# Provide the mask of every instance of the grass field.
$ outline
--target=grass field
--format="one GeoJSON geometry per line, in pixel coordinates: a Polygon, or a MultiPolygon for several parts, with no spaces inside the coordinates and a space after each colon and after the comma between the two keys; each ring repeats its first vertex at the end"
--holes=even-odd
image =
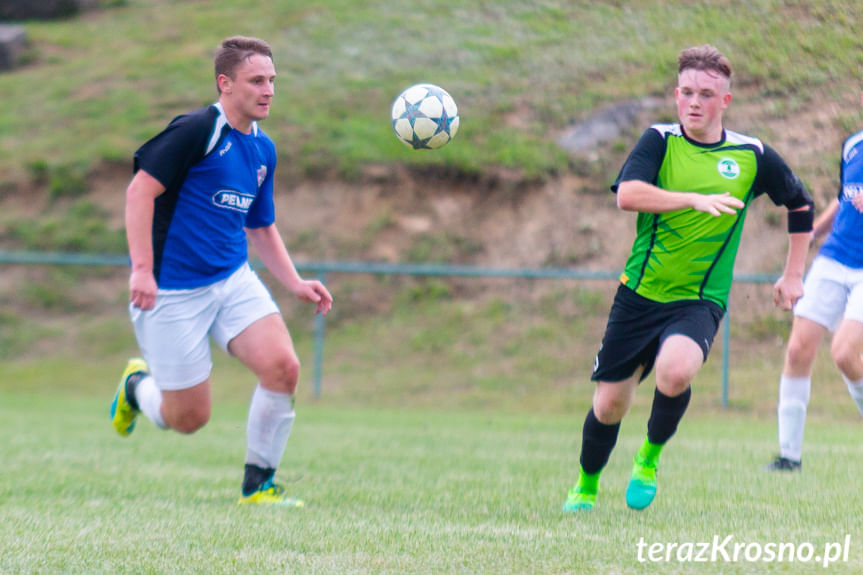
{"type": "Polygon", "coordinates": [[[774,424],[739,414],[690,414],[663,457],[657,501],[645,512],[628,511],[623,501],[630,459],[642,437],[646,413],[639,407],[625,420],[618,446],[603,477],[600,505],[588,516],[564,516],[559,508],[575,472],[582,414],[543,416],[470,410],[380,409],[302,405],[280,475],[290,491],[308,502],[301,510],[251,509],[235,506],[244,448],[245,403],[227,401],[216,406],[211,424],[191,438],[157,430],[145,420],[128,441],[115,436],[106,417],[108,397],[74,397],[64,392],[24,394],[0,391],[0,515],[0,573],[198,573],[202,574],[289,573],[435,574],[440,573],[526,574],[721,573],[860,573],[863,569],[863,535],[858,518],[863,496],[857,485],[863,470],[863,446],[846,423],[815,417],[808,423],[806,471],[792,476],[775,476],[760,470],[775,450],[774,424]],[[683,560],[649,561],[645,546],[639,562],[639,543],[710,543],[732,538],[715,562],[697,563],[683,560]],[[746,561],[768,545],[793,544],[799,548],[796,561],[746,561]],[[824,567],[824,548],[835,542],[836,561],[824,567]],[[734,560],[734,543],[748,544],[747,548],[734,560]],[[838,552],[847,548],[847,561],[838,552]]]}
{"type": "MultiPolygon", "coordinates": [[[[581,426],[592,391],[587,372],[609,301],[604,289],[583,285],[531,285],[532,297],[521,297],[518,283],[472,298],[432,296],[423,284],[407,284],[393,294],[393,303],[373,313],[347,302],[328,321],[322,397],[311,396],[312,336],[307,314],[282,300],[303,363],[298,420],[280,475],[292,492],[308,501],[304,510],[240,509],[236,505],[244,453],[246,409],[252,382],[243,368],[219,352],[214,355],[214,420],[191,438],[156,430],[145,420],[129,441],[115,436],[107,419],[108,404],[125,357],[136,348],[120,302],[101,315],[78,313],[67,318],[42,316],[8,326],[0,377],[0,573],[67,574],[116,573],[197,573],[542,574],[862,572],[863,536],[858,515],[863,496],[855,484],[863,471],[860,421],[823,347],[817,362],[801,475],[776,477],[760,470],[776,452],[775,401],[787,316],[737,314],[733,324],[730,409],[720,408],[720,344],[696,380],[691,408],[663,458],[659,498],[646,513],[626,510],[623,499],[631,458],[643,436],[653,385],[650,379],[639,391],[605,475],[599,508],[586,517],[565,517],[559,509],[576,473],[581,426]],[[639,561],[639,544],[712,543],[715,537],[755,548],[786,543],[820,555],[828,544],[842,544],[849,534],[848,559],[828,564],[726,560],[704,563],[639,561]]],[[[734,297],[756,298],[742,285],[734,297]]]]}

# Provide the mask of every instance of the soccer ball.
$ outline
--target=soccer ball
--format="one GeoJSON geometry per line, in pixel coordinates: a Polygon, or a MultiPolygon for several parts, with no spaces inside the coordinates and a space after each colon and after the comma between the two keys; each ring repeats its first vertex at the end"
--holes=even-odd
{"type": "Polygon", "coordinates": [[[437,149],[449,142],[456,134],[459,124],[459,114],[454,100],[444,89],[432,84],[416,84],[405,89],[393,102],[391,113],[393,130],[400,141],[414,149],[437,149]]]}

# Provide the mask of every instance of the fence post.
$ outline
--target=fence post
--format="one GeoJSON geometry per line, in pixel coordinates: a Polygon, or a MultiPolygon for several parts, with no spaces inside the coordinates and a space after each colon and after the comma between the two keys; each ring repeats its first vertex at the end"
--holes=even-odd
{"type": "MultiPolygon", "coordinates": [[[[314,398],[319,399],[321,395],[322,381],[323,350],[325,335],[325,318],[324,314],[320,313],[315,315],[315,324],[314,329],[315,333],[314,354],[314,398]]],[[[325,284],[326,274],[321,270],[316,277],[321,283],[325,284]]]]}

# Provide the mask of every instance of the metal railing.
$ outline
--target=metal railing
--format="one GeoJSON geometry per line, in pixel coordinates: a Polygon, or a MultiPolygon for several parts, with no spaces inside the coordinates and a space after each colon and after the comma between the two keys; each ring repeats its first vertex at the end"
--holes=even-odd
{"type": "MultiPolygon", "coordinates": [[[[621,270],[596,271],[573,268],[495,268],[439,264],[394,264],[358,261],[321,261],[317,262],[295,262],[296,268],[302,273],[313,273],[322,283],[326,283],[326,273],[459,277],[542,279],[609,280],[618,280],[621,270]]],[[[116,266],[129,266],[128,256],[99,254],[52,252],[16,252],[0,251],[0,264],[116,266]]],[[[319,314],[314,317],[314,396],[320,397],[322,390],[323,366],[323,350],[325,341],[325,317],[319,314]]],[[[722,408],[728,408],[730,325],[730,311],[725,312],[722,329],[723,350],[722,359],[722,408]]],[[[735,274],[733,280],[739,283],[774,283],[779,276],[769,274],[735,274]]],[[[262,267],[261,262],[253,261],[252,266],[256,268],[262,267]]]]}

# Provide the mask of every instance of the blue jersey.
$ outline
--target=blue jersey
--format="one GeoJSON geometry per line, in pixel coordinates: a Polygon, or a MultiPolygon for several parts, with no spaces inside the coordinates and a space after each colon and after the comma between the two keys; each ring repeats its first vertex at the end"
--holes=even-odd
{"type": "Polygon", "coordinates": [[[855,208],[851,201],[857,195],[863,193],[863,130],[848,138],[843,144],[840,174],[839,205],[831,231],[821,248],[819,253],[852,268],[863,268],[863,214],[855,208]]]}
{"type": "Polygon", "coordinates": [[[229,125],[221,105],[217,103],[176,118],[159,134],[144,144],[135,154],[134,171],[142,169],[159,181],[167,190],[156,198],[152,232],[154,256],[154,276],[160,289],[189,289],[208,285],[227,277],[248,260],[245,228],[265,227],[274,223],[273,179],[276,163],[275,147],[271,139],[253,122],[251,134],[240,133],[229,125]]]}

